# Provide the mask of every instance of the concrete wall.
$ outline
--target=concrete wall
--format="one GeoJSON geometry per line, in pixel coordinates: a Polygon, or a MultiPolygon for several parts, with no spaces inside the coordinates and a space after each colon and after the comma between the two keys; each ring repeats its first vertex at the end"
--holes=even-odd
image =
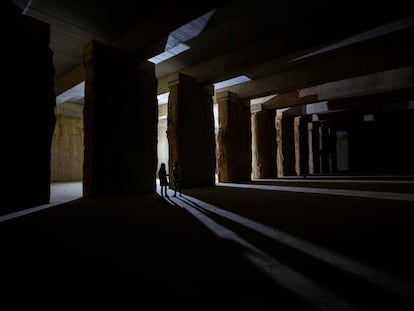
{"type": "Polygon", "coordinates": [[[161,163],[165,163],[167,167],[167,174],[169,173],[168,168],[168,148],[167,127],[167,119],[165,115],[165,118],[163,118],[159,119],[158,124],[158,133],[157,154],[158,158],[157,169],[157,173],[161,163]]]}
{"type": "Polygon", "coordinates": [[[83,117],[80,115],[66,115],[62,114],[60,107],[69,105],[76,109],[78,105],[80,110],[83,105],[66,103],[58,106],[56,110],[56,122],[55,129],[52,140],[51,157],[51,182],[81,181],[83,179],[84,139],[84,132],[83,117]]]}

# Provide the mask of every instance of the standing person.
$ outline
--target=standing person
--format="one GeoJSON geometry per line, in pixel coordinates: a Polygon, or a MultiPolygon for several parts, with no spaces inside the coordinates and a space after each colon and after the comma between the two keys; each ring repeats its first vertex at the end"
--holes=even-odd
{"type": "Polygon", "coordinates": [[[161,195],[162,196],[166,195],[164,196],[168,197],[167,190],[168,183],[168,179],[167,177],[168,175],[166,171],[166,167],[165,163],[161,163],[160,168],[158,172],[158,176],[160,181],[161,195]]]}
{"type": "Polygon", "coordinates": [[[175,162],[173,166],[173,175],[174,189],[174,193],[173,197],[176,197],[177,190],[178,191],[180,196],[182,195],[181,180],[181,167],[179,163],[180,162],[175,162]]]}

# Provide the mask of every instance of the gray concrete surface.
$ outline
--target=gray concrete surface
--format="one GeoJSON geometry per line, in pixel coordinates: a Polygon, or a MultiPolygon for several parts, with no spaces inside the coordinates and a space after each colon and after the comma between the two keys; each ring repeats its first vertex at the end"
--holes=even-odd
{"type": "MultiPolygon", "coordinates": [[[[256,181],[249,184],[237,185],[218,184],[213,187],[184,189],[182,197],[161,197],[158,193],[127,197],[100,199],[76,199],[28,214],[3,221],[0,225],[2,252],[1,261],[3,269],[2,282],[4,288],[0,306],[2,310],[26,310],[36,308],[62,310],[86,309],[95,310],[106,308],[117,310],[157,309],[176,308],[194,310],[230,309],[259,310],[410,310],[414,309],[413,228],[412,223],[414,206],[409,181],[401,182],[402,192],[398,192],[397,181],[393,181],[389,191],[375,188],[375,183],[365,182],[366,190],[357,190],[361,183],[343,182],[330,190],[321,181],[298,186],[291,182],[288,187],[273,180],[262,186],[256,181]],[[382,196],[382,192],[389,192],[394,196],[382,196]],[[347,189],[340,189],[340,184],[347,185],[347,189]]],[[[62,197],[70,197],[66,191],[61,191],[62,197]]]]}

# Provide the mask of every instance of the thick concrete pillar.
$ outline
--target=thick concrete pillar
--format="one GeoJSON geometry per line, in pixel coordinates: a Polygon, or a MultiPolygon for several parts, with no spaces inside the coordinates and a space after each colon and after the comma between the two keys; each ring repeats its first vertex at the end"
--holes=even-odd
{"type": "Polygon", "coordinates": [[[314,146],[313,139],[313,122],[309,122],[308,125],[307,129],[308,137],[308,160],[309,174],[314,174],[315,171],[314,167],[313,152],[313,144],[314,146]]]}
{"type": "Polygon", "coordinates": [[[330,129],[327,124],[326,122],[321,122],[320,131],[320,139],[321,143],[320,148],[321,170],[322,173],[330,173],[331,171],[330,154],[330,138],[329,140],[330,133],[330,129]]]}
{"type": "Polygon", "coordinates": [[[309,141],[308,130],[309,118],[306,116],[301,116],[299,120],[298,130],[299,132],[299,151],[300,155],[299,162],[299,170],[298,175],[308,175],[309,173],[309,141]]]}
{"type": "Polygon", "coordinates": [[[276,152],[277,149],[276,140],[275,118],[276,112],[275,110],[262,110],[252,113],[252,178],[256,179],[267,178],[273,178],[277,177],[276,152]]]}
{"type": "Polygon", "coordinates": [[[294,117],[283,117],[283,113],[278,112],[276,118],[276,126],[277,146],[278,150],[277,154],[277,158],[278,176],[289,176],[296,175],[295,166],[295,148],[294,125],[294,117]]]}
{"type": "Polygon", "coordinates": [[[198,86],[192,77],[182,74],[178,74],[175,79],[169,82],[169,88],[170,92],[168,102],[168,127],[167,134],[169,146],[169,172],[172,172],[172,164],[177,161],[180,162],[182,170],[182,188],[214,185],[215,181],[215,136],[214,132],[213,95],[213,86],[203,87],[198,86]]]}
{"type": "Polygon", "coordinates": [[[328,141],[329,149],[330,167],[331,173],[333,172],[337,172],[337,152],[336,147],[337,141],[336,128],[333,124],[329,124],[329,134],[328,141]]]}
{"type": "Polygon", "coordinates": [[[305,175],[309,173],[309,158],[308,135],[308,124],[306,116],[299,116],[294,118],[294,129],[295,151],[295,170],[297,175],[305,175]]]}
{"type": "Polygon", "coordinates": [[[276,157],[277,163],[277,177],[282,177],[283,175],[283,154],[281,146],[282,146],[282,123],[283,113],[279,111],[277,111],[275,121],[276,134],[277,148],[277,159],[276,157]]]}
{"type": "Polygon", "coordinates": [[[2,74],[4,78],[2,82],[2,119],[0,131],[2,147],[1,157],[3,185],[1,189],[1,197],[2,201],[0,209],[1,214],[48,203],[50,199],[50,172],[51,144],[55,122],[54,109],[55,105],[53,53],[49,47],[50,31],[50,25],[22,14],[14,7],[12,2],[8,1],[9,5],[2,5],[3,20],[2,35],[2,74]]]}
{"type": "Polygon", "coordinates": [[[240,101],[235,93],[225,91],[216,94],[216,100],[218,104],[219,117],[218,144],[218,180],[221,182],[238,182],[251,180],[252,162],[251,135],[251,122],[250,101],[240,101]]]}
{"type": "Polygon", "coordinates": [[[312,161],[310,160],[309,166],[313,168],[313,170],[310,174],[317,174],[321,172],[321,161],[320,157],[321,135],[320,123],[318,122],[313,122],[309,125],[310,133],[310,137],[309,135],[310,140],[309,144],[310,148],[310,152],[311,154],[310,159],[312,159],[312,161]]]}
{"type": "Polygon", "coordinates": [[[145,192],[155,192],[156,183],[158,107],[156,94],[157,84],[154,65],[145,61],[141,63],[123,51],[92,41],[84,48],[84,61],[86,78],[85,83],[85,103],[84,112],[85,146],[84,173],[83,191],[85,197],[101,197],[119,195],[128,195],[145,192]]]}
{"type": "Polygon", "coordinates": [[[301,156],[300,149],[300,135],[299,130],[300,120],[300,116],[298,117],[294,117],[294,125],[293,123],[294,129],[294,138],[295,158],[295,169],[296,175],[300,175],[300,160],[301,156]]]}
{"type": "Polygon", "coordinates": [[[340,172],[344,172],[349,170],[349,151],[348,138],[348,134],[346,130],[341,130],[343,131],[337,131],[335,140],[336,142],[336,170],[340,172]]]}

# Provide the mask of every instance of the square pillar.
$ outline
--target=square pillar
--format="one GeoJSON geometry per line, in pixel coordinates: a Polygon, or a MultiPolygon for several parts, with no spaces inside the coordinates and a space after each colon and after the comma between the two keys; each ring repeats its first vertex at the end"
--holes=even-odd
{"type": "Polygon", "coordinates": [[[157,85],[154,65],[146,61],[140,63],[129,54],[121,50],[93,41],[85,47],[84,54],[85,76],[84,141],[85,147],[83,191],[85,197],[102,197],[118,195],[128,195],[146,192],[155,192],[156,186],[157,142],[157,124],[158,120],[157,85]]]}
{"type": "Polygon", "coordinates": [[[330,173],[331,171],[331,165],[330,150],[331,152],[330,143],[330,129],[326,122],[321,122],[320,131],[320,143],[321,141],[320,149],[321,169],[321,173],[330,173]]]}
{"type": "Polygon", "coordinates": [[[294,121],[294,117],[283,117],[283,112],[277,112],[276,119],[276,125],[277,147],[277,158],[278,176],[289,176],[296,175],[295,166],[295,152],[294,121]]]}
{"type": "Polygon", "coordinates": [[[317,174],[321,173],[321,160],[320,156],[321,152],[320,147],[322,145],[321,140],[321,134],[320,123],[317,121],[313,121],[311,126],[309,127],[310,131],[310,152],[312,152],[312,156],[311,157],[312,161],[313,162],[308,164],[313,167],[313,174],[317,174]]]}
{"type": "Polygon", "coordinates": [[[220,182],[238,182],[251,180],[252,162],[251,135],[251,122],[250,101],[240,101],[236,93],[225,91],[216,94],[216,100],[218,104],[219,117],[218,144],[218,178],[220,182]]]}
{"type": "Polygon", "coordinates": [[[309,173],[309,159],[308,136],[308,124],[306,116],[299,116],[294,118],[294,128],[295,150],[295,170],[297,175],[305,175],[309,173]]]}
{"type": "Polygon", "coordinates": [[[274,125],[276,112],[275,110],[268,110],[260,110],[252,113],[252,167],[252,178],[258,179],[265,178],[273,178],[277,177],[276,152],[277,148],[276,141],[276,130],[274,125]]]}
{"type": "Polygon", "coordinates": [[[212,85],[204,87],[199,86],[192,77],[179,73],[169,83],[169,88],[170,92],[168,101],[167,134],[169,146],[169,172],[172,172],[172,164],[177,161],[180,163],[182,170],[182,188],[214,185],[215,181],[215,141],[214,124],[213,101],[212,97],[214,93],[212,85]]]}
{"type": "Polygon", "coordinates": [[[314,146],[313,139],[313,122],[309,122],[308,125],[307,130],[308,128],[308,160],[309,174],[314,174],[315,170],[314,169],[313,150],[313,144],[314,146]]]}
{"type": "Polygon", "coordinates": [[[2,70],[3,79],[2,108],[1,136],[2,148],[2,177],[4,181],[4,185],[1,190],[2,202],[0,208],[0,214],[3,214],[39,205],[50,203],[51,143],[56,120],[54,112],[55,104],[53,53],[49,46],[50,34],[50,25],[18,12],[14,10],[13,4],[9,1],[10,6],[4,6],[3,14],[5,23],[2,28],[2,51],[3,55],[2,70]]]}

